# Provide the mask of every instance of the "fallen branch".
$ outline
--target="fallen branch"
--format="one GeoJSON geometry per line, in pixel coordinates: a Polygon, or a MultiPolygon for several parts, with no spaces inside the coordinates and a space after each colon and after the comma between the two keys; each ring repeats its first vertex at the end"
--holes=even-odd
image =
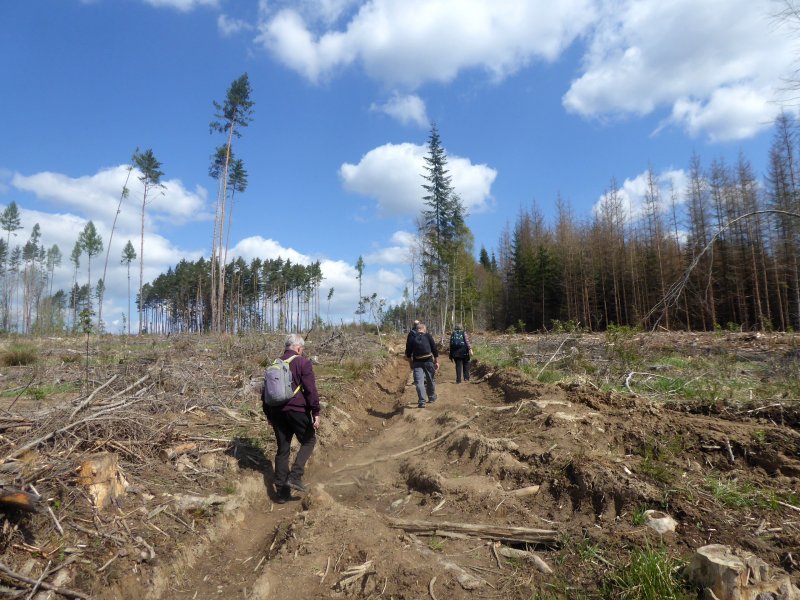
{"type": "Polygon", "coordinates": [[[459,429],[464,427],[476,419],[480,415],[477,414],[454,427],[443,434],[432,440],[407,450],[383,457],[379,457],[370,461],[348,465],[346,465],[332,472],[334,474],[351,469],[366,467],[379,462],[383,462],[395,459],[420,450],[437,443],[450,435],[459,429]]]}
{"type": "Polygon", "coordinates": [[[14,572],[4,564],[0,562],[0,572],[13,579],[32,585],[39,585],[39,587],[50,590],[69,598],[89,599],[90,597],[80,592],[58,587],[45,582],[36,582],[38,581],[14,572]]]}
{"type": "Polygon", "coordinates": [[[3,458],[1,462],[6,462],[23,454],[29,450],[50,439],[61,433],[64,433],[78,426],[92,421],[105,414],[122,407],[128,407],[136,403],[140,402],[145,398],[139,398],[128,402],[123,402],[111,405],[94,413],[86,418],[73,422],[59,429],[55,430],[20,447],[3,458]]]}
{"type": "Polygon", "coordinates": [[[118,374],[114,374],[113,376],[100,386],[93,391],[89,396],[76,407],[70,415],[68,421],[70,421],[82,410],[88,405],[89,405],[96,395],[103,389],[112,383],[118,376],[118,374]]]}
{"type": "Polygon", "coordinates": [[[413,542],[415,549],[423,555],[436,561],[447,571],[453,573],[456,579],[463,589],[469,591],[476,589],[487,583],[486,581],[478,577],[474,576],[455,563],[446,560],[442,557],[431,550],[414,535],[409,535],[408,538],[413,542]]]}
{"type": "Polygon", "coordinates": [[[567,335],[558,347],[555,352],[545,364],[536,376],[537,381],[547,367],[550,364],[566,342],[572,337],[568,336],[567,335]]]}
{"type": "Polygon", "coordinates": [[[430,580],[429,585],[429,593],[432,600],[437,600],[437,599],[434,593],[434,585],[436,581],[436,576],[435,576],[430,580]]]}
{"type": "Polygon", "coordinates": [[[520,558],[531,561],[537,569],[544,574],[552,574],[553,570],[543,559],[533,552],[519,549],[502,546],[496,551],[502,556],[509,558],[520,558]]]}
{"type": "Polygon", "coordinates": [[[551,545],[557,543],[559,532],[554,530],[535,529],[531,528],[445,522],[411,521],[389,519],[390,527],[403,530],[410,533],[425,535],[441,534],[445,533],[466,535],[485,539],[518,543],[541,544],[551,545]]]}
{"type": "Polygon", "coordinates": [[[780,505],[794,510],[800,512],[800,507],[781,501],[776,502],[780,505]]]}
{"type": "Polygon", "coordinates": [[[362,578],[377,573],[372,567],[372,562],[371,560],[359,565],[351,567],[342,572],[343,577],[333,586],[341,591],[348,585],[362,578]]]}

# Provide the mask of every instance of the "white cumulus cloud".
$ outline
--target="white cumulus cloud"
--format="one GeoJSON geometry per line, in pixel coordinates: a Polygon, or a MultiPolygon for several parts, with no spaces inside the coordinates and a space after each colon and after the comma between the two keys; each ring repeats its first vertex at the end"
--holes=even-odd
{"type": "MultiPolygon", "coordinates": [[[[13,174],[10,184],[15,188],[32,193],[41,199],[91,217],[111,220],[116,212],[123,187],[128,179],[129,195],[123,202],[119,224],[135,228],[140,222],[140,216],[143,187],[137,177],[139,172],[135,169],[128,178],[128,168],[125,164],[100,170],[96,174],[77,177],[46,171],[31,175],[13,174]]],[[[180,224],[196,220],[203,220],[210,217],[206,210],[207,191],[198,185],[194,190],[187,190],[179,179],[162,180],[164,188],[151,191],[145,211],[146,225],[152,225],[153,221],[166,220],[173,224],[180,224]]]]}
{"type": "Polygon", "coordinates": [[[427,127],[429,122],[424,101],[418,96],[414,94],[406,95],[400,95],[395,93],[388,101],[382,104],[374,104],[370,107],[373,111],[385,113],[396,120],[405,125],[410,124],[414,124],[420,127],[427,127]]]}
{"type": "Polygon", "coordinates": [[[418,239],[416,235],[410,232],[404,231],[398,231],[393,234],[389,245],[374,251],[366,255],[364,259],[367,264],[391,264],[396,265],[405,264],[409,264],[413,249],[418,245],[418,239]]]}
{"type": "Polygon", "coordinates": [[[692,135],[706,134],[713,140],[738,139],[748,137],[767,127],[780,109],[775,102],[781,95],[782,78],[792,73],[800,45],[797,39],[776,23],[772,15],[773,3],[748,0],[671,0],[616,0],[602,5],[604,9],[591,34],[582,75],[574,81],[562,100],[568,110],[589,117],[647,114],[659,108],[671,108],[671,120],[692,135]]]}
{"type": "MultiPolygon", "coordinates": [[[[646,171],[634,177],[625,179],[622,185],[615,191],[620,201],[627,221],[636,220],[644,216],[644,208],[649,187],[649,175],[646,171]]],[[[686,200],[685,192],[687,188],[688,178],[686,172],[681,169],[670,169],[655,175],[655,184],[657,189],[660,212],[667,213],[671,208],[674,194],[676,204],[682,204],[686,200]]],[[[596,203],[593,208],[595,212],[600,210],[605,200],[605,194],[596,203]]]]}
{"type": "MultiPolygon", "coordinates": [[[[254,236],[240,241],[232,250],[233,255],[240,256],[247,261],[257,258],[264,260],[281,258],[290,260],[294,263],[308,265],[319,259],[323,280],[320,287],[323,317],[327,319],[329,310],[330,316],[335,319],[342,319],[347,322],[355,320],[355,311],[358,305],[359,293],[358,273],[355,266],[344,261],[325,258],[314,258],[282,245],[277,241],[254,236]],[[326,299],[330,288],[335,288],[329,306],[326,299]]],[[[400,270],[383,267],[386,262],[375,257],[365,258],[365,268],[361,286],[363,295],[375,294],[391,303],[399,303],[407,278],[400,270]]],[[[404,238],[399,231],[392,238],[396,241],[404,238]]]]}
{"type": "Polygon", "coordinates": [[[265,18],[260,24],[256,40],[285,65],[314,82],[328,76],[338,69],[358,64],[373,78],[391,84],[412,88],[431,81],[449,82],[465,69],[481,68],[498,80],[517,71],[535,59],[552,61],[584,31],[594,18],[595,12],[591,0],[531,0],[523,2],[516,0],[435,0],[369,0],[362,2],[343,29],[317,29],[301,9],[283,8],[265,18]]]}
{"type": "Polygon", "coordinates": [[[254,29],[254,26],[245,20],[231,17],[225,14],[220,14],[217,18],[217,25],[218,29],[223,36],[231,36],[244,31],[250,31],[254,29]]]}
{"type": "Polygon", "coordinates": [[[145,4],[148,4],[157,8],[173,8],[182,12],[188,12],[200,6],[210,6],[214,7],[219,6],[219,0],[144,0],[145,4]]]}
{"type": "Polygon", "coordinates": [[[188,12],[199,6],[206,6],[215,7],[219,6],[219,0],[144,0],[146,4],[159,8],[163,7],[172,8],[184,12],[188,12]]]}
{"type": "MultiPolygon", "coordinates": [[[[386,144],[371,150],[362,157],[358,164],[345,163],[340,168],[340,176],[346,190],[377,200],[379,214],[384,216],[405,214],[416,215],[423,209],[424,158],[428,151],[427,146],[404,143],[400,144],[386,144]]],[[[447,155],[447,168],[452,179],[452,186],[459,195],[468,212],[474,213],[486,210],[491,200],[491,187],[498,172],[485,164],[474,164],[467,158],[447,155]]]]}

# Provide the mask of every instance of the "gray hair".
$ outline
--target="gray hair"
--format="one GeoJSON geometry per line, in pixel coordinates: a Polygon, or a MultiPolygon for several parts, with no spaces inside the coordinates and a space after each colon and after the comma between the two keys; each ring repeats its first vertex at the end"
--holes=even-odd
{"type": "Polygon", "coordinates": [[[302,336],[293,333],[288,335],[285,340],[285,348],[289,348],[295,346],[305,346],[302,336]]]}
{"type": "Polygon", "coordinates": [[[463,330],[463,325],[459,323],[460,324],[455,324],[454,329],[457,330],[463,330]]]}

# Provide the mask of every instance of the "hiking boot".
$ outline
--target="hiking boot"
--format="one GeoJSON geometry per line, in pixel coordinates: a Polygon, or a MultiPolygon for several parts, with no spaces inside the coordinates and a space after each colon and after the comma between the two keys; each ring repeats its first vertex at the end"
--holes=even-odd
{"type": "Polygon", "coordinates": [[[308,488],[298,479],[291,479],[287,481],[287,486],[291,488],[300,492],[304,493],[308,492],[308,488]]]}
{"type": "Polygon", "coordinates": [[[287,486],[289,485],[285,485],[280,487],[276,490],[276,494],[275,503],[279,504],[283,504],[289,501],[297,499],[291,495],[291,489],[287,486]]]}
{"type": "Polygon", "coordinates": [[[418,406],[418,408],[425,408],[425,404],[423,403],[419,403],[418,406]]]}

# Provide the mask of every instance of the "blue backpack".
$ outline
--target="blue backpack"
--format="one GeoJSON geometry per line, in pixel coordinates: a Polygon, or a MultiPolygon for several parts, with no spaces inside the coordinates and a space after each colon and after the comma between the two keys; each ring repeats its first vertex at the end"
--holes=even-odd
{"type": "Polygon", "coordinates": [[[450,343],[450,355],[456,358],[462,358],[468,354],[464,332],[461,330],[456,330],[451,334],[450,343]]]}

